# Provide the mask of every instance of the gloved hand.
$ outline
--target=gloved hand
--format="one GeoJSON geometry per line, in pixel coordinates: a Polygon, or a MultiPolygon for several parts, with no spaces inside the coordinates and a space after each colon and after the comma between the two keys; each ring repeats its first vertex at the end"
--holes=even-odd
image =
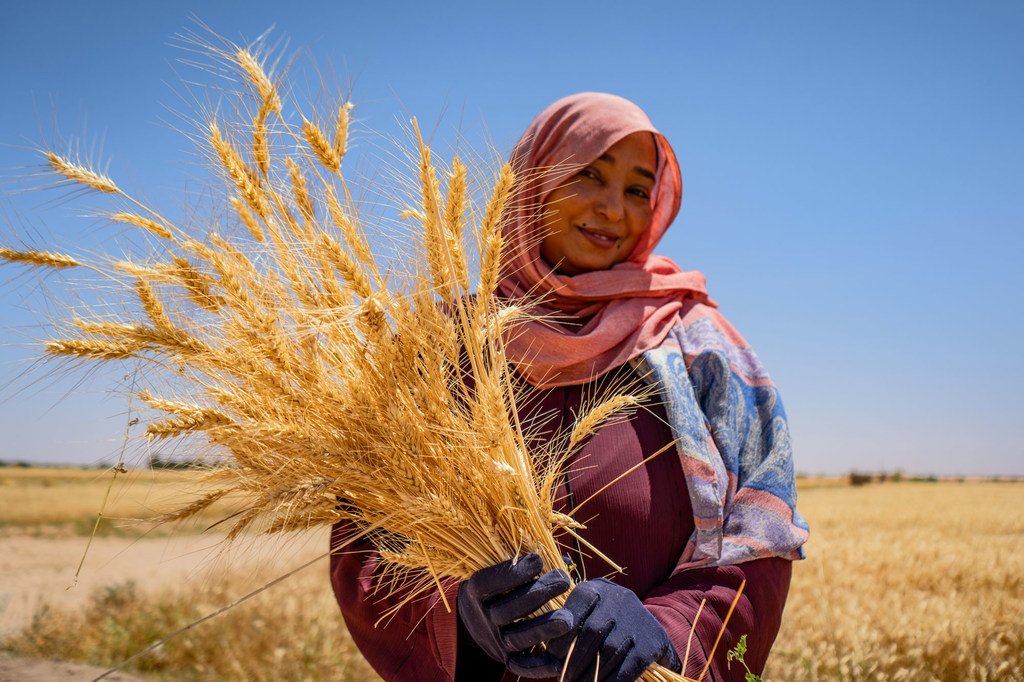
{"type": "Polygon", "coordinates": [[[634,682],[653,663],[657,662],[677,672],[681,672],[681,663],[665,630],[632,591],[604,579],[596,579],[579,583],[570,594],[562,610],[572,613],[574,625],[571,631],[549,642],[546,653],[565,659],[565,682],[573,682],[599,680],[603,682],[634,682]],[[599,673],[595,678],[595,671],[599,666],[599,673]]]}
{"type": "Polygon", "coordinates": [[[570,614],[561,609],[530,618],[526,618],[554,597],[567,591],[571,583],[565,571],[558,569],[543,573],[543,562],[537,554],[527,554],[516,562],[508,561],[482,569],[460,585],[457,600],[458,616],[463,627],[486,653],[503,664],[512,672],[522,677],[539,678],[557,675],[561,668],[561,659],[544,652],[528,652],[533,646],[567,633],[573,624],[570,614]]]}

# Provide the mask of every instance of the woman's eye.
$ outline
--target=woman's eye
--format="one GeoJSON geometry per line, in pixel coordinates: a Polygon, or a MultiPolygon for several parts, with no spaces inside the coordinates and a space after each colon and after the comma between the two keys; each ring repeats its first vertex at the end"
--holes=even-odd
{"type": "Polygon", "coordinates": [[[595,180],[599,180],[600,176],[598,172],[592,167],[588,167],[579,171],[578,175],[585,178],[595,180]]]}
{"type": "Polygon", "coordinates": [[[641,187],[634,187],[629,190],[633,195],[646,200],[650,200],[650,195],[649,191],[645,188],[641,187]]]}

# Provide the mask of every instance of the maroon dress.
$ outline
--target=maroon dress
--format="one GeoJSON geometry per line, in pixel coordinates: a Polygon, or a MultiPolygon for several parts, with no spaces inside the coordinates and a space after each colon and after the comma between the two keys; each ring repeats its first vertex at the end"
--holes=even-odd
{"type": "MultiPolygon", "coordinates": [[[[678,457],[672,447],[598,493],[604,486],[673,440],[662,405],[650,400],[642,409],[602,426],[570,462],[557,497],[560,510],[566,512],[591,497],[574,516],[587,527],[580,535],[625,570],[618,574],[602,559],[588,555],[585,548],[572,553],[583,579],[605,577],[634,591],[666,630],[681,660],[689,645],[690,654],[683,671],[692,678],[699,677],[742,580],[746,585],[704,680],[743,680],[743,666],[728,666],[725,653],[747,634],[746,664],[757,674],[762,670],[778,630],[791,576],[791,562],[772,557],[738,565],[675,570],[694,525],[687,487],[678,457]],[[702,600],[707,601],[695,626],[694,621],[702,600]]],[[[340,524],[335,529],[331,573],[333,586],[348,628],[363,654],[384,679],[407,681],[515,680],[514,676],[482,652],[459,627],[455,613],[456,585],[445,591],[452,612],[446,610],[437,593],[408,604],[383,621],[382,614],[401,599],[401,594],[377,589],[378,563],[373,547],[366,539],[339,545],[352,526],[340,524]]],[[[536,442],[543,442],[570,426],[586,400],[598,394],[602,387],[591,384],[538,391],[519,411],[528,420],[533,415],[536,442]]],[[[611,373],[613,381],[633,371],[626,367],[611,373]]]]}

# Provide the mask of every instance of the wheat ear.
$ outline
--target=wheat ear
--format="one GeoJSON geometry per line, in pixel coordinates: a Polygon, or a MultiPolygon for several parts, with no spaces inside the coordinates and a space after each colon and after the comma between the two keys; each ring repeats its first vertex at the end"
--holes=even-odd
{"type": "Polygon", "coordinates": [[[92,170],[78,163],[73,162],[49,150],[46,154],[51,169],[68,180],[84,185],[105,193],[121,194],[120,190],[110,178],[92,170]]]}
{"type": "Polygon", "coordinates": [[[37,266],[53,268],[64,268],[81,266],[83,264],[68,255],[53,252],[35,251],[16,251],[6,248],[0,247],[0,258],[13,263],[22,263],[37,266]]]}

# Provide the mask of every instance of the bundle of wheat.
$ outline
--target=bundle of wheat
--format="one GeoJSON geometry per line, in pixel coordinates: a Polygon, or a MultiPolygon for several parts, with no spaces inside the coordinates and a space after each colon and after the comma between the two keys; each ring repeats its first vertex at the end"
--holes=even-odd
{"type": "MultiPolygon", "coordinates": [[[[526,313],[521,307],[493,296],[502,262],[502,223],[515,197],[516,179],[508,165],[495,172],[488,200],[476,204],[467,188],[468,168],[456,158],[447,168],[437,165],[414,124],[417,198],[406,214],[420,229],[398,267],[378,264],[341,169],[348,138],[351,103],[338,100],[330,118],[304,114],[296,127],[283,115],[281,90],[256,52],[229,44],[213,53],[240,76],[235,121],[210,117],[197,141],[220,175],[231,218],[192,220],[208,229],[180,227],[122,190],[113,180],[53,148],[44,151],[49,170],[59,180],[102,193],[116,205],[106,217],[150,234],[155,254],[142,262],[119,260],[92,262],[57,253],[3,249],[0,259],[47,268],[88,267],[112,278],[131,291],[133,304],[115,317],[98,311],[69,321],[45,345],[46,355],[96,361],[137,360],[144,366],[141,399],[164,417],[147,425],[149,439],[199,438],[227,462],[210,473],[215,490],[167,515],[169,519],[191,516],[223,497],[240,498],[244,510],[232,518],[231,538],[250,526],[275,533],[348,519],[374,538],[398,578],[413,584],[409,597],[527,552],[537,552],[550,568],[562,564],[558,537],[582,540],[571,517],[554,511],[552,495],[563,459],[602,421],[637,404],[638,395],[618,395],[596,403],[563,440],[528,452],[528,432],[516,417],[523,389],[505,359],[503,342],[526,313]]],[[[645,680],[685,680],[665,669],[651,669],[645,680]]]]}

